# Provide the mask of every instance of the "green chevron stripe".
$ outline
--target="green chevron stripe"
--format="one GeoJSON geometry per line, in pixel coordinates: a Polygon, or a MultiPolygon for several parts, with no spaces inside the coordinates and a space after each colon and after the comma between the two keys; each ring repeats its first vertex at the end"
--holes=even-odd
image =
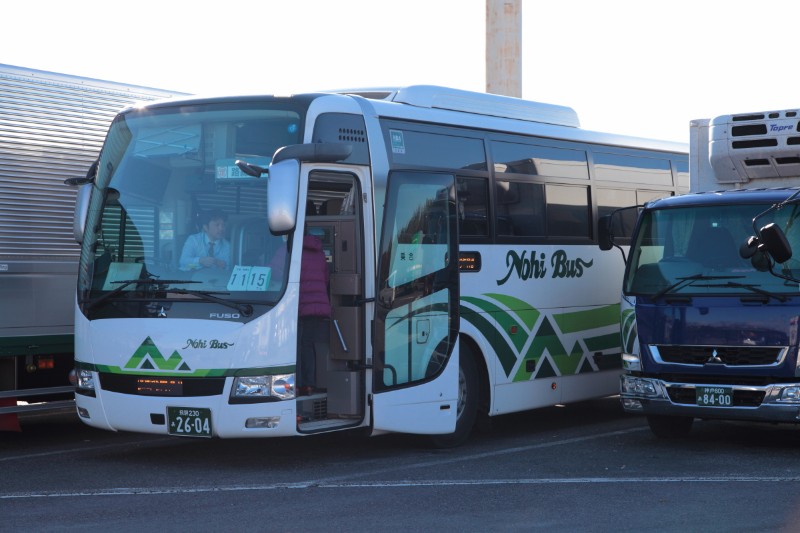
{"type": "Polygon", "coordinates": [[[512,296],[488,292],[480,297],[462,297],[462,302],[476,308],[461,306],[462,317],[478,329],[495,348],[499,360],[507,376],[516,368],[512,381],[520,381],[587,372],[596,370],[586,356],[587,352],[601,352],[611,350],[619,350],[621,337],[620,329],[613,333],[589,336],[574,342],[571,351],[567,352],[560,335],[580,333],[620,325],[620,304],[612,304],[596,308],[544,316],[542,312],[533,308],[526,302],[512,296]],[[529,335],[509,336],[508,342],[500,330],[509,332],[512,327],[520,327],[520,323],[524,324],[529,335]],[[535,333],[532,328],[542,319],[535,333]],[[496,325],[487,316],[496,321],[496,325]],[[486,299],[493,299],[497,304],[486,299]]]}
{"type": "Polygon", "coordinates": [[[521,329],[520,324],[506,311],[500,308],[491,302],[477,298],[471,297],[463,297],[462,300],[474,305],[484,311],[491,314],[498,324],[500,328],[506,332],[513,343],[517,352],[521,351],[527,341],[529,328],[524,329],[525,334],[511,334],[512,326],[521,329]]]}
{"type": "MultiPolygon", "coordinates": [[[[155,368],[165,371],[173,371],[181,364],[181,369],[190,370],[178,352],[174,351],[170,358],[166,360],[150,337],[148,336],[125,365],[125,369],[153,368],[149,361],[151,360],[155,364],[155,368]]],[[[187,373],[181,372],[182,375],[187,373]]]]}
{"type": "Polygon", "coordinates": [[[571,312],[554,315],[554,319],[562,333],[573,333],[595,328],[619,324],[620,316],[620,304],[611,304],[600,308],[571,312]]]}
{"type": "MultiPolygon", "coordinates": [[[[545,348],[547,350],[556,365],[560,367],[559,362],[566,362],[567,355],[566,351],[550,321],[545,317],[542,321],[526,354],[513,380],[518,381],[529,380],[534,374],[526,369],[530,366],[525,363],[529,360],[537,360],[543,356],[545,348]]],[[[540,371],[535,378],[548,377],[552,375],[542,375],[540,371]]]]}
{"type": "Polygon", "coordinates": [[[608,334],[594,337],[585,338],[585,342],[588,350],[594,352],[620,348],[620,333],[618,332],[608,334]]]}
{"type": "Polygon", "coordinates": [[[511,296],[495,293],[486,293],[485,296],[492,298],[504,305],[510,310],[515,313],[526,326],[528,331],[531,331],[538,320],[541,313],[537,310],[531,307],[527,302],[511,296]]]}
{"type": "Polygon", "coordinates": [[[623,320],[622,333],[624,349],[628,353],[633,353],[633,352],[638,334],[636,326],[635,313],[633,309],[628,309],[623,314],[623,320]]]}
{"type": "Polygon", "coordinates": [[[583,360],[584,351],[578,342],[576,342],[570,354],[550,354],[561,376],[575,374],[581,361],[583,360]]]}
{"type": "Polygon", "coordinates": [[[473,325],[489,341],[493,348],[507,377],[509,376],[517,360],[517,356],[503,338],[499,336],[493,324],[483,317],[483,315],[469,308],[462,305],[460,309],[461,318],[473,325]]]}

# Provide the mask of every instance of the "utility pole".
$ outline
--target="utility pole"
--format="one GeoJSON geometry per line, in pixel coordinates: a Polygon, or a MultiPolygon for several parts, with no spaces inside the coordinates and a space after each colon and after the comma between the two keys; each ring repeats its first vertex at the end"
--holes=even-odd
{"type": "Polygon", "coordinates": [[[521,83],[521,0],[486,0],[486,93],[517,97],[521,97],[522,92],[521,83]]]}

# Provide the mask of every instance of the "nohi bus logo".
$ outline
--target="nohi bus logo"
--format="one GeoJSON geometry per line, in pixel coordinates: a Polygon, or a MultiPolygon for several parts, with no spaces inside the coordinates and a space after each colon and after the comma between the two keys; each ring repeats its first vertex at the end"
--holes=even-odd
{"type": "Polygon", "coordinates": [[[151,370],[172,371],[191,372],[191,369],[178,352],[174,351],[171,356],[167,359],[163,356],[150,337],[148,336],[124,366],[125,369],[151,370]]]}

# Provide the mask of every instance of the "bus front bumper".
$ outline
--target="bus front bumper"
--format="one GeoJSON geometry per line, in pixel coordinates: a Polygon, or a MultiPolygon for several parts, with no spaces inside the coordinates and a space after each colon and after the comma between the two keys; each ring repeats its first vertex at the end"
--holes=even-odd
{"type": "Polygon", "coordinates": [[[227,404],[227,397],[151,397],[137,396],[132,399],[130,395],[99,390],[97,396],[75,395],[77,413],[82,421],[88,425],[106,430],[181,436],[205,436],[227,438],[261,438],[269,436],[288,436],[297,435],[295,400],[273,402],[231,405],[227,404]],[[204,414],[208,419],[211,434],[187,432],[182,435],[170,430],[171,414],[176,408],[204,414]]]}

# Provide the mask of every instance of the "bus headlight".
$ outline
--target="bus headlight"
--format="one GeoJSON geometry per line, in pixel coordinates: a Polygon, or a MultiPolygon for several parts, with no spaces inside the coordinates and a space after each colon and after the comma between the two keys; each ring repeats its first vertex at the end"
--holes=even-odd
{"type": "Polygon", "coordinates": [[[281,375],[255,376],[248,376],[236,377],[234,381],[231,393],[231,399],[265,399],[270,397],[282,400],[292,399],[295,397],[294,374],[283,374],[281,375]]]}
{"type": "Polygon", "coordinates": [[[76,382],[76,386],[79,390],[88,391],[95,391],[95,383],[93,374],[91,370],[81,369],[77,369],[75,374],[76,382]]]}

